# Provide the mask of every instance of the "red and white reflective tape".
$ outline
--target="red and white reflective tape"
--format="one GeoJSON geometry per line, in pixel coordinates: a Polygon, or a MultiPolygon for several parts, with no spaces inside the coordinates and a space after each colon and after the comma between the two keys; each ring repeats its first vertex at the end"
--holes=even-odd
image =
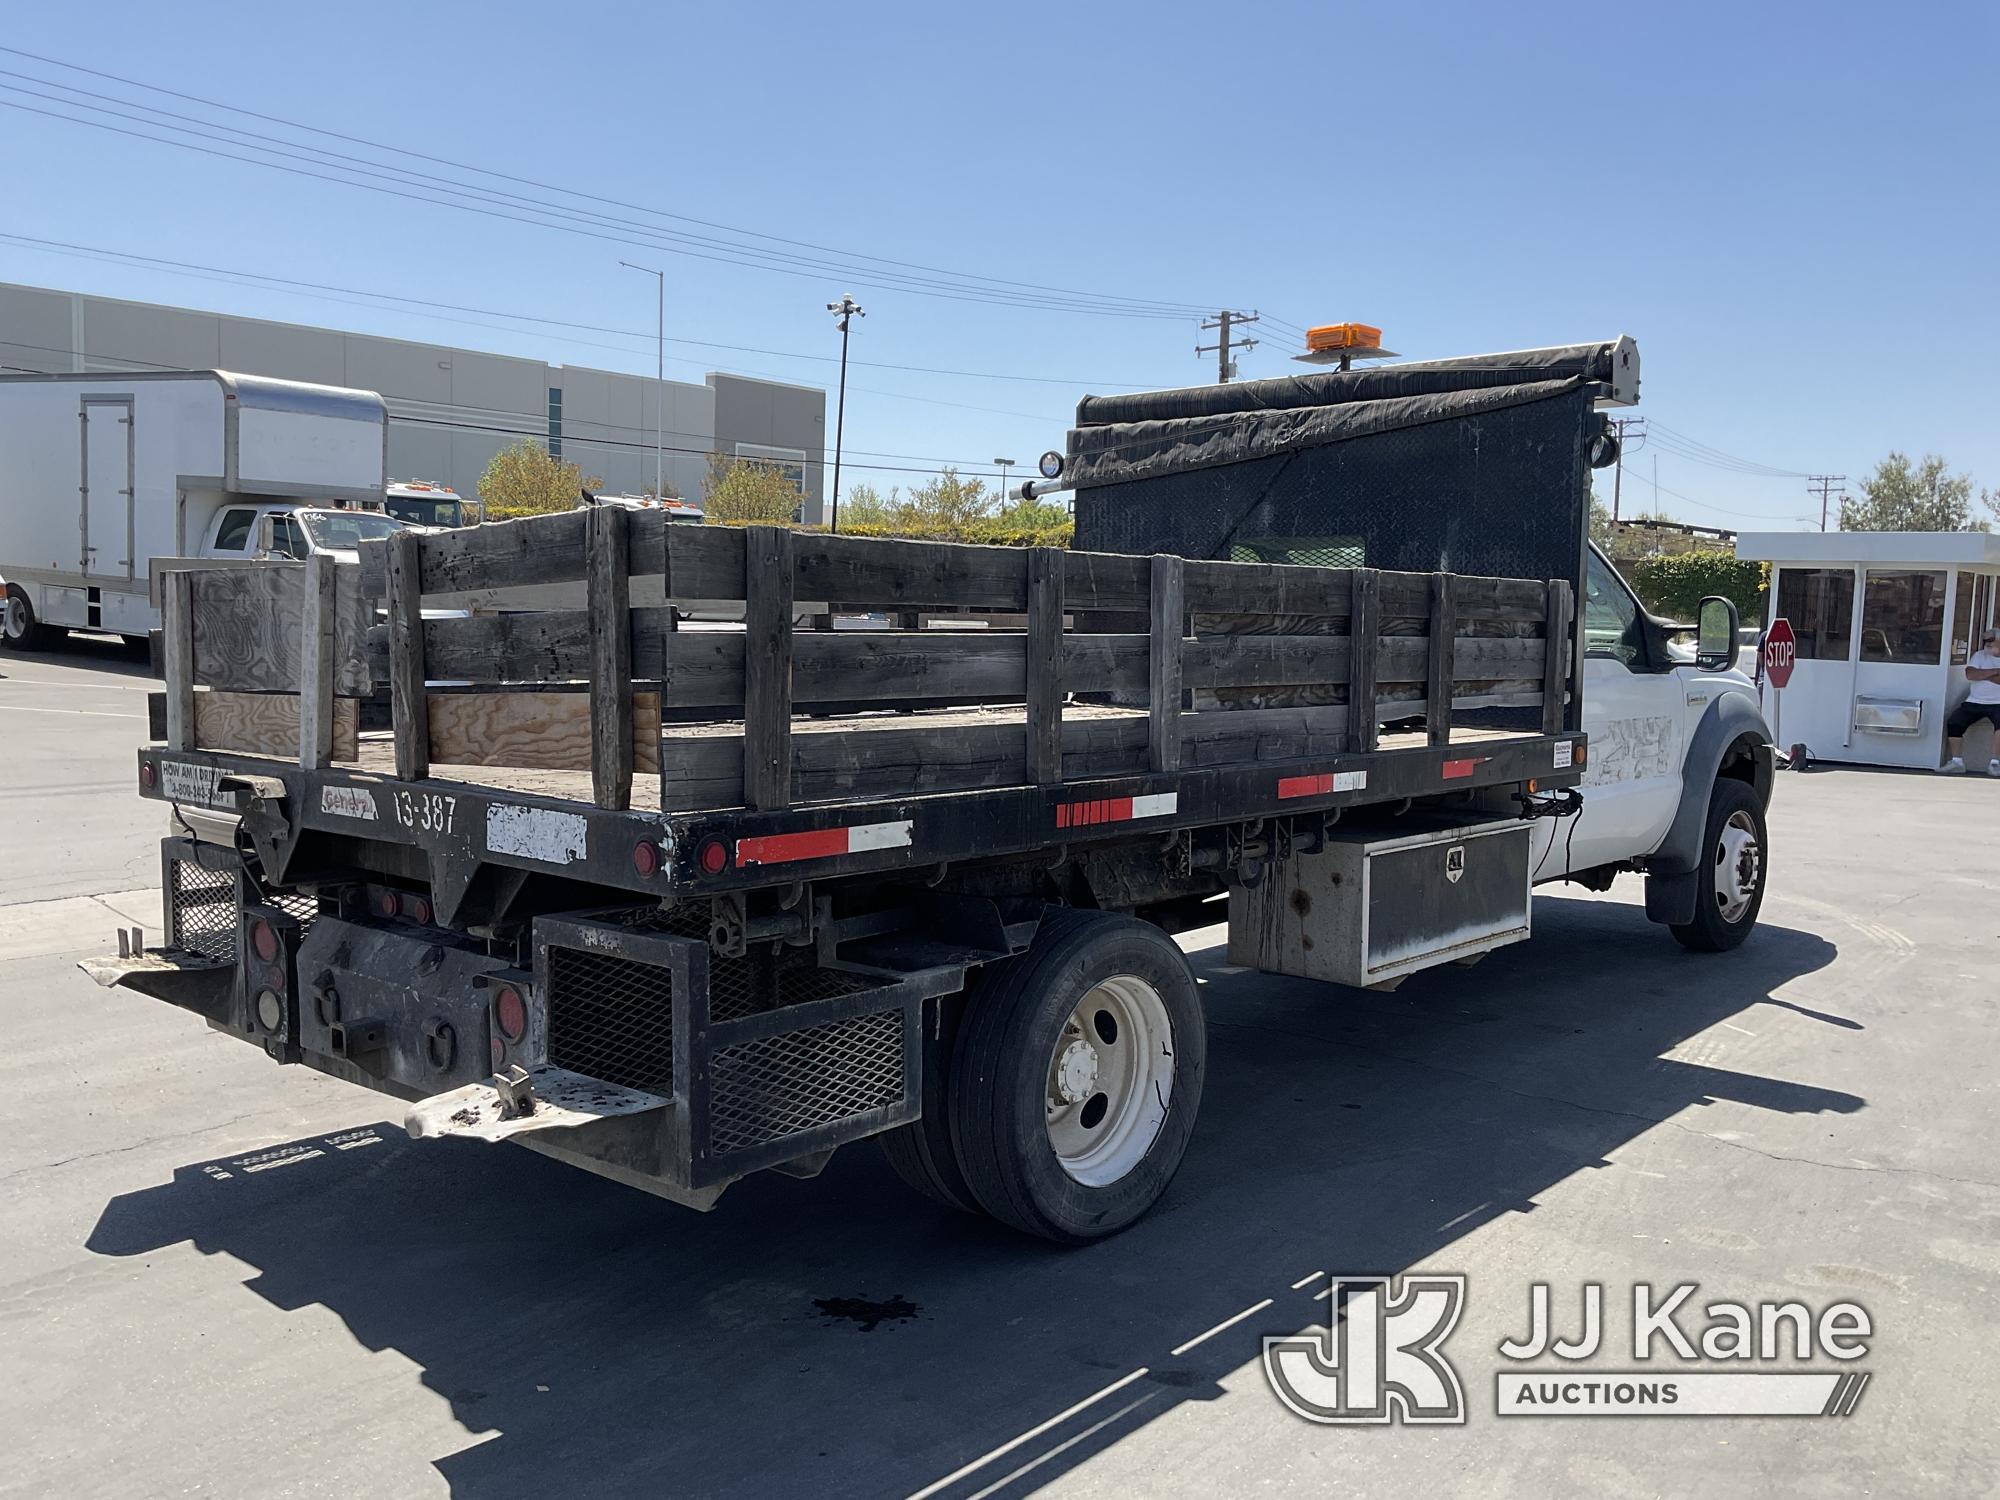
{"type": "Polygon", "coordinates": [[[1178,807],[1178,793],[1169,792],[1129,797],[1059,804],[1056,808],[1056,826],[1061,829],[1099,825],[1174,814],[1178,807]]]}
{"type": "Polygon", "coordinates": [[[1489,756],[1445,760],[1441,767],[1442,779],[1458,779],[1473,776],[1478,766],[1493,758],[1489,756]]]}
{"type": "Polygon", "coordinates": [[[1281,800],[1366,789],[1367,781],[1366,769],[1284,777],[1277,782],[1277,797],[1281,800]]]}
{"type": "Polygon", "coordinates": [[[738,867],[774,864],[806,859],[816,859],[879,849],[909,847],[913,841],[913,821],[907,820],[794,833],[757,836],[737,841],[734,860],[738,867]]]}

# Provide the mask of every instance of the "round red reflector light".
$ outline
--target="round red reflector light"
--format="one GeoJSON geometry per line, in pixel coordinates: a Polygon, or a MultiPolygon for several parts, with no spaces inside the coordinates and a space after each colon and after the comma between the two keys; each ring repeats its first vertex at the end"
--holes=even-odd
{"type": "Polygon", "coordinates": [[[155,786],[157,778],[156,768],[149,761],[141,764],[139,771],[140,779],[143,787],[150,789],[155,786]]]}
{"type": "Polygon", "coordinates": [[[280,952],[280,944],[277,932],[267,921],[260,919],[252,924],[251,934],[254,951],[260,960],[266,962],[274,962],[280,952]]]}
{"type": "Polygon", "coordinates": [[[526,1033],[527,1021],[525,1002],[519,992],[511,986],[503,986],[496,991],[493,1000],[493,1011],[496,1025],[503,1038],[510,1044],[518,1043],[526,1033]]]}
{"type": "Polygon", "coordinates": [[[635,844],[632,854],[632,859],[635,870],[641,877],[650,877],[658,873],[661,863],[659,847],[650,841],[642,840],[635,844]]]}
{"type": "Polygon", "coordinates": [[[490,1055],[493,1071],[497,1073],[505,1066],[505,1047],[500,1039],[494,1037],[490,1044],[490,1055]]]}
{"type": "Polygon", "coordinates": [[[698,852],[699,865],[703,872],[710,875],[721,874],[729,865],[729,851],[725,842],[719,839],[709,839],[701,845],[698,852]]]}
{"type": "Polygon", "coordinates": [[[427,924],[432,920],[433,910],[428,898],[414,897],[408,900],[406,914],[414,921],[427,924]]]}
{"type": "Polygon", "coordinates": [[[375,909],[378,915],[387,918],[393,918],[399,915],[402,906],[396,892],[383,890],[376,898],[375,909]]]}

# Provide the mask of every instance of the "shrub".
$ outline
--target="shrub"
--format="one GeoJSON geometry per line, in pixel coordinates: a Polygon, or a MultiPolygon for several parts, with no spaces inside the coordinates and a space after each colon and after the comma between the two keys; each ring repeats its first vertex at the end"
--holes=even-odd
{"type": "Polygon", "coordinates": [[[1732,599],[1746,622],[1762,618],[1762,598],[1769,578],[1766,565],[1718,550],[1700,550],[1641,560],[1628,566],[1628,578],[1650,612],[1678,621],[1692,622],[1702,597],[1713,594],[1732,599]]]}

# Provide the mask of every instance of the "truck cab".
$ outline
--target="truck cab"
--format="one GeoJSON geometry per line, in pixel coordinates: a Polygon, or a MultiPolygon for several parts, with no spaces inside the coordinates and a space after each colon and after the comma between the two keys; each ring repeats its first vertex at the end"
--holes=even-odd
{"type": "Polygon", "coordinates": [[[391,479],[386,488],[383,510],[388,516],[417,526],[451,528],[477,524],[484,520],[483,508],[478,501],[467,501],[449,486],[429,481],[391,479]]]}
{"type": "Polygon", "coordinates": [[[1588,550],[1580,613],[1584,651],[1582,724],[1590,739],[1580,812],[1564,826],[1552,823],[1537,853],[1542,880],[1576,875],[1595,885],[1623,869],[1649,871],[1648,912],[1672,910],[1676,922],[1699,920],[1709,903],[1742,917],[1738,902],[1762,890],[1755,866],[1763,857],[1761,815],[1732,825],[1738,793],[1710,794],[1725,781],[1750,793],[1760,810],[1770,796],[1773,760],[1754,682],[1736,667],[1738,626],[1733,605],[1718,598],[1705,602],[1699,645],[1693,651],[1670,641],[1667,623],[1649,615],[1609,560],[1594,545],[1588,550]],[[1691,918],[1685,897],[1696,873],[1714,885],[1691,918]],[[1667,873],[1672,866],[1696,864],[1682,879],[1667,873]]]}
{"type": "Polygon", "coordinates": [[[312,506],[286,502],[257,502],[246,499],[222,505],[212,520],[196,556],[225,560],[302,560],[316,554],[328,554],[343,562],[356,562],[360,541],[386,538],[409,524],[374,510],[312,506]]]}

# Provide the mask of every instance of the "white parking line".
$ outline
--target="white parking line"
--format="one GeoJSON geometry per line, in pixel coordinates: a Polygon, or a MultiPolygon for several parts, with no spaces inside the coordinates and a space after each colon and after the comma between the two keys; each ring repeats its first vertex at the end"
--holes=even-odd
{"type": "Polygon", "coordinates": [[[1215,1335],[1273,1305],[1274,1298],[1267,1298],[1229,1318],[1171,1350],[1171,1356],[1177,1357],[1215,1335]]]}

